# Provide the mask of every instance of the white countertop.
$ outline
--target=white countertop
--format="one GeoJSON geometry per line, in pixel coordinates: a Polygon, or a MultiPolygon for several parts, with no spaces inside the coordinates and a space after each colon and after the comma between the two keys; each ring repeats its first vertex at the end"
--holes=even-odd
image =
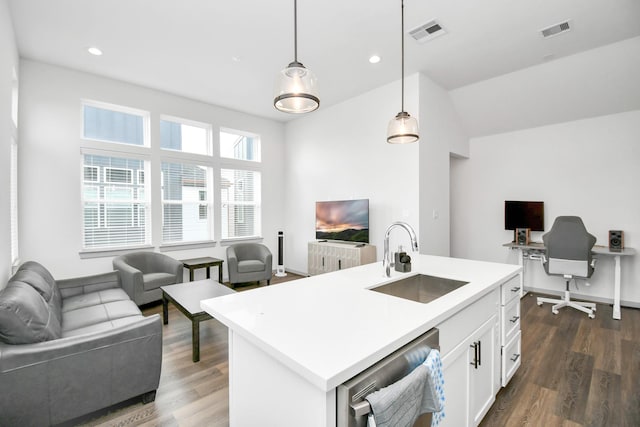
{"type": "Polygon", "coordinates": [[[384,277],[381,262],[260,288],[202,301],[201,306],[205,311],[258,347],[322,390],[329,391],[390,353],[443,321],[520,271],[520,266],[424,255],[412,254],[412,273],[391,272],[391,278],[384,277]],[[470,283],[428,304],[411,301],[368,290],[371,288],[416,274],[423,274],[471,282],[470,283]]]}

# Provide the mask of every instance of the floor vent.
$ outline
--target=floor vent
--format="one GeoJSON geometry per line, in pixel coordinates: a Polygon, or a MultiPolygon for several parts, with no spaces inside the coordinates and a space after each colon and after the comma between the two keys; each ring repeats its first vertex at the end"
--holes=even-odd
{"type": "Polygon", "coordinates": [[[541,33],[544,38],[552,37],[569,31],[571,30],[570,22],[568,19],[567,21],[548,27],[544,29],[540,30],[541,33]]]}
{"type": "Polygon", "coordinates": [[[432,20],[415,28],[409,31],[409,35],[417,41],[421,43],[431,40],[439,36],[446,34],[446,30],[435,20],[432,20]]]}

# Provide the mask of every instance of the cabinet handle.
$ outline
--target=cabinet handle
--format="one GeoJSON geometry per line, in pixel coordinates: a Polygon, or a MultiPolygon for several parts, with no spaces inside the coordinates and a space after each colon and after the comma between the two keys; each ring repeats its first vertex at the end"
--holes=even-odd
{"type": "Polygon", "coordinates": [[[516,362],[520,356],[520,354],[514,354],[514,357],[509,359],[512,360],[510,361],[516,362]]]}
{"type": "Polygon", "coordinates": [[[472,363],[469,364],[472,365],[473,365],[475,369],[478,369],[478,343],[480,342],[474,342],[470,347],[474,349],[474,358],[472,363]]]}
{"type": "Polygon", "coordinates": [[[512,289],[511,287],[511,292],[518,292],[520,289],[520,287],[513,287],[512,289]]]}
{"type": "Polygon", "coordinates": [[[482,366],[481,365],[481,341],[478,341],[478,365],[482,366]]]}
{"type": "Polygon", "coordinates": [[[326,266],[325,265],[325,260],[323,256],[322,258],[322,267],[326,266]]]}
{"type": "Polygon", "coordinates": [[[339,258],[338,263],[338,269],[341,270],[341,261],[339,258]]]}
{"type": "Polygon", "coordinates": [[[521,317],[517,316],[514,316],[511,320],[510,318],[510,322],[514,323],[518,322],[516,321],[521,317]]]}

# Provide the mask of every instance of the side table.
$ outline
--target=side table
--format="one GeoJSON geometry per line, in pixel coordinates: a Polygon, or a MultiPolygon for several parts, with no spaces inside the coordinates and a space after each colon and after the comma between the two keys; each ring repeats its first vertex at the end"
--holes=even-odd
{"type": "Polygon", "coordinates": [[[184,260],[180,261],[183,263],[184,267],[189,269],[189,280],[192,281],[194,280],[194,270],[201,268],[206,268],[206,278],[209,279],[210,277],[210,267],[214,266],[218,266],[218,282],[222,284],[223,282],[223,278],[222,267],[224,260],[219,259],[211,257],[199,257],[201,258],[196,258],[184,260]]]}

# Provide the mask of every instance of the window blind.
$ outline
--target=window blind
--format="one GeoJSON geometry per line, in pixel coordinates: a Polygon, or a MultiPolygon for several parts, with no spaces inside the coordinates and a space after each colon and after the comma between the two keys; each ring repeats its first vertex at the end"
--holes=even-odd
{"type": "Polygon", "coordinates": [[[137,159],[86,154],[83,157],[82,184],[83,222],[83,245],[85,249],[116,248],[150,244],[149,200],[144,178],[147,165],[144,160],[137,159]]]}
{"type": "Polygon", "coordinates": [[[255,171],[232,169],[221,169],[221,230],[223,239],[247,237],[256,237],[260,235],[260,200],[261,176],[259,172],[255,171]]]}
{"type": "Polygon", "coordinates": [[[179,242],[188,242],[208,240],[212,240],[211,225],[211,220],[208,215],[211,210],[210,191],[210,168],[186,163],[161,162],[162,178],[162,204],[163,210],[162,237],[164,243],[179,242]]]}

